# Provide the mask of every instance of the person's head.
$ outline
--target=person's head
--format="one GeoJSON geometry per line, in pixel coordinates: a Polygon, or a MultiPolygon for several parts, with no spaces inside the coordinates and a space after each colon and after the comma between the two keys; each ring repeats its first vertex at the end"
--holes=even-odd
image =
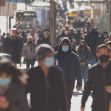
{"type": "Polygon", "coordinates": [[[50,35],[49,34],[48,30],[45,30],[44,33],[43,33],[45,38],[46,38],[50,35]]]}
{"type": "Polygon", "coordinates": [[[60,49],[58,49],[64,53],[67,53],[71,51],[71,43],[69,39],[67,38],[69,37],[63,37],[60,41],[60,49]]]}
{"type": "Polygon", "coordinates": [[[109,36],[108,32],[104,32],[102,35],[104,39],[107,39],[109,36]]]}
{"type": "Polygon", "coordinates": [[[111,49],[111,41],[107,41],[106,44],[109,49],[111,49]]]}
{"type": "Polygon", "coordinates": [[[33,40],[32,36],[28,36],[27,39],[27,43],[32,43],[33,41],[33,40]]]}
{"type": "Polygon", "coordinates": [[[8,87],[13,81],[15,83],[13,84],[19,83],[23,85],[26,85],[27,83],[27,81],[28,77],[26,73],[18,69],[14,66],[12,61],[11,60],[7,58],[6,60],[6,58],[2,58],[1,60],[0,58],[0,86],[4,87],[8,87]]]}
{"type": "Polygon", "coordinates": [[[81,40],[80,42],[80,46],[86,46],[87,44],[85,40],[81,40]]]}
{"type": "Polygon", "coordinates": [[[106,63],[109,61],[110,57],[110,51],[108,47],[104,44],[102,44],[98,46],[96,50],[96,55],[99,60],[101,64],[106,63]]]}
{"type": "Polygon", "coordinates": [[[67,31],[66,29],[64,32],[65,35],[68,35],[69,33],[68,29],[67,31]]]}
{"type": "Polygon", "coordinates": [[[46,44],[42,44],[38,46],[37,49],[37,56],[38,62],[41,67],[48,68],[54,65],[55,61],[54,56],[54,50],[50,45],[46,44]]]}
{"type": "Polygon", "coordinates": [[[111,41],[107,41],[106,44],[110,51],[110,60],[111,58],[111,41]]]}
{"type": "Polygon", "coordinates": [[[85,40],[81,40],[79,44],[79,49],[81,50],[85,50],[89,47],[88,46],[85,40]]]}
{"type": "Polygon", "coordinates": [[[17,36],[17,29],[16,28],[12,28],[11,32],[11,36],[12,38],[16,38],[17,36]]]}
{"type": "Polygon", "coordinates": [[[7,33],[7,37],[10,37],[10,33],[7,33]]]}
{"type": "Polygon", "coordinates": [[[3,33],[3,37],[4,36],[7,34],[3,33]]]}

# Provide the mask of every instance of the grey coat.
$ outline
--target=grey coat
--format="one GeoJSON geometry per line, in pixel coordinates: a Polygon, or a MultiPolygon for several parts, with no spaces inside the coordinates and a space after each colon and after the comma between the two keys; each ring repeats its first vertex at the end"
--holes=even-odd
{"type": "Polygon", "coordinates": [[[22,54],[25,59],[36,59],[36,45],[34,43],[28,44],[30,43],[25,43],[27,44],[24,44],[22,52],[22,54]]]}

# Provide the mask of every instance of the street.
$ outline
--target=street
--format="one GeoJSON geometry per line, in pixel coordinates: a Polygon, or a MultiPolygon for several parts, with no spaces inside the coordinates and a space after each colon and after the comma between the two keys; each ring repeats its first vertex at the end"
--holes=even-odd
{"type": "MultiPolygon", "coordinates": [[[[80,111],[81,99],[82,96],[81,95],[77,96],[74,96],[73,94],[72,101],[71,111],[75,111],[76,108],[76,111],[80,111]]],[[[91,104],[91,97],[89,97],[88,102],[87,102],[85,111],[91,111],[91,106],[90,108],[91,104]]]]}
{"type": "MultiPolygon", "coordinates": [[[[72,101],[71,105],[72,103],[71,107],[71,111],[75,111],[76,108],[76,111],[80,111],[81,99],[82,95],[77,95],[75,94],[76,92],[74,89],[74,96],[73,94],[72,101]]],[[[90,96],[88,100],[88,102],[87,100],[85,111],[91,111],[91,104],[92,100],[90,96]]],[[[19,64],[18,63],[18,68],[25,69],[26,67],[26,65],[24,64],[22,64],[21,68],[19,64]]],[[[35,66],[38,64],[36,61],[35,66]]],[[[28,102],[29,100],[29,95],[28,97],[28,102]]]]}

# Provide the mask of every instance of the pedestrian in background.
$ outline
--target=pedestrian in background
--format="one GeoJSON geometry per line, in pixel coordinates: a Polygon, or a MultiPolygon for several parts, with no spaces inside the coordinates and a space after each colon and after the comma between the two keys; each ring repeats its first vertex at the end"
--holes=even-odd
{"type": "Polygon", "coordinates": [[[38,65],[39,63],[38,67],[33,68],[28,71],[29,78],[28,83],[27,89],[27,93],[30,93],[31,105],[31,111],[68,111],[67,108],[67,101],[66,97],[65,86],[63,76],[61,69],[54,66],[55,61],[54,56],[54,50],[50,45],[44,44],[42,44],[37,47],[37,51],[38,65]]]}
{"type": "Polygon", "coordinates": [[[77,84],[76,88],[78,91],[81,90],[82,83],[81,70],[80,62],[78,57],[77,54],[72,51],[71,43],[69,39],[66,37],[67,38],[62,38],[62,40],[60,42],[58,50],[56,57],[56,65],[60,66],[64,72],[66,87],[67,94],[68,100],[68,108],[70,111],[71,104],[71,100],[73,93],[74,88],[76,79],[77,79],[77,84]]]}
{"type": "Polygon", "coordinates": [[[84,92],[82,97],[81,106],[81,111],[85,111],[85,107],[86,103],[87,100],[90,95],[91,91],[93,93],[92,96],[93,100],[92,105],[92,111],[108,111],[109,109],[110,99],[110,95],[107,93],[106,88],[107,86],[111,85],[111,68],[110,55],[110,51],[107,47],[106,45],[102,44],[97,47],[97,52],[96,54],[98,59],[98,63],[92,67],[89,71],[89,74],[88,79],[85,86],[84,92]]]}
{"type": "Polygon", "coordinates": [[[11,47],[11,50],[10,55],[12,56],[12,60],[15,64],[16,66],[18,62],[19,64],[20,62],[22,50],[23,46],[22,48],[23,45],[21,41],[21,40],[17,34],[17,30],[15,29],[12,30],[11,39],[11,45],[10,43],[11,47]]]}
{"type": "Polygon", "coordinates": [[[36,60],[36,45],[33,41],[32,35],[31,37],[30,35],[27,39],[27,43],[25,44],[24,45],[22,50],[22,54],[26,62],[26,68],[29,69],[31,64],[31,68],[33,68],[36,60]]]}
{"type": "Polygon", "coordinates": [[[10,54],[11,52],[11,38],[10,33],[7,33],[6,37],[3,41],[3,47],[2,45],[3,49],[3,53],[5,53],[10,54]]]}
{"type": "Polygon", "coordinates": [[[81,40],[79,45],[77,49],[78,55],[80,60],[81,66],[81,72],[83,80],[84,80],[84,85],[86,83],[88,75],[88,64],[89,64],[92,57],[90,49],[84,40],[81,40]]]}

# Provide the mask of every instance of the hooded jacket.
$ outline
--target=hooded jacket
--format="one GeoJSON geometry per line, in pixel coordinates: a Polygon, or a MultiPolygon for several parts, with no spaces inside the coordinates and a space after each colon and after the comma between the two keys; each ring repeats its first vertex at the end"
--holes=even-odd
{"type": "Polygon", "coordinates": [[[60,42],[58,51],[56,57],[56,65],[60,66],[64,72],[65,79],[66,81],[70,81],[70,82],[74,83],[77,78],[77,84],[80,85],[81,85],[82,78],[81,75],[81,68],[79,59],[77,54],[72,51],[70,40],[67,38],[63,38],[60,42]],[[62,49],[62,44],[65,40],[66,41],[68,42],[70,47],[68,52],[63,52],[62,49]]]}

